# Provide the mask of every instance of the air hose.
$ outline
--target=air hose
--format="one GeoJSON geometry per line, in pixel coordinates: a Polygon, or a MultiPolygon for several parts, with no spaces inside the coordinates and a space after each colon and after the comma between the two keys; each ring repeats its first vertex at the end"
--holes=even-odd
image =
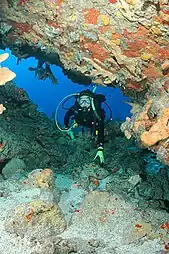
{"type": "Polygon", "coordinates": [[[72,97],[77,96],[77,92],[76,94],[71,94],[63,98],[58,105],[55,112],[55,122],[58,129],[63,132],[67,132],[71,130],[72,129],[72,125],[69,129],[64,129],[60,128],[60,127],[58,123],[57,117],[59,108],[60,108],[60,105],[65,101],[63,100],[67,100],[67,99],[72,97]]]}

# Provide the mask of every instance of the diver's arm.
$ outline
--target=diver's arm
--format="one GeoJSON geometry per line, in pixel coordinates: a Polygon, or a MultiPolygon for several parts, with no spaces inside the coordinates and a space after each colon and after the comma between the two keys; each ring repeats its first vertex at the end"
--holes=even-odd
{"type": "Polygon", "coordinates": [[[64,126],[68,128],[69,127],[69,123],[70,117],[74,115],[74,106],[72,106],[66,113],[64,119],[64,126]]]}

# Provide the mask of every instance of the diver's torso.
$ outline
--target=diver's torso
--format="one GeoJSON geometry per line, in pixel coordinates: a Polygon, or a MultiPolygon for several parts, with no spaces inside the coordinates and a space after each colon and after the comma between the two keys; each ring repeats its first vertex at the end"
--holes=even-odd
{"type": "Polygon", "coordinates": [[[95,115],[92,109],[91,108],[84,110],[80,108],[75,112],[75,121],[80,125],[82,125],[88,127],[92,127],[92,125],[95,120],[95,115]]]}

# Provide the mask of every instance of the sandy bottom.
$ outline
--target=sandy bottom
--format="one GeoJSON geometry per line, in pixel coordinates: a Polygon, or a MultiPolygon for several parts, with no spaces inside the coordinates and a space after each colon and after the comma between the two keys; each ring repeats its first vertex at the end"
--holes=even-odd
{"type": "MultiPolygon", "coordinates": [[[[149,211],[145,213],[136,209],[135,205],[125,201],[120,197],[115,194],[110,195],[109,193],[102,191],[96,191],[88,193],[76,186],[72,186],[72,182],[64,179],[61,179],[67,181],[66,190],[64,184],[60,184],[61,197],[59,205],[67,220],[69,225],[66,231],[59,235],[60,238],[65,239],[77,245],[77,253],[82,254],[88,254],[92,253],[101,254],[158,254],[163,253],[164,247],[161,243],[160,239],[153,234],[154,230],[158,228],[160,224],[167,220],[169,221],[169,215],[163,212],[149,211]],[[95,252],[91,252],[91,245],[95,250],[95,252]],[[136,225],[142,225],[138,229],[136,225]]],[[[40,189],[28,189],[30,190],[21,189],[21,186],[15,181],[6,181],[1,183],[0,184],[0,190],[4,192],[6,196],[0,198],[0,254],[45,254],[41,245],[38,241],[34,243],[30,241],[26,237],[22,239],[14,234],[10,234],[5,231],[4,222],[8,216],[8,212],[15,206],[31,201],[40,197],[40,189]]],[[[46,254],[51,254],[52,252],[46,252],[46,254]]]]}

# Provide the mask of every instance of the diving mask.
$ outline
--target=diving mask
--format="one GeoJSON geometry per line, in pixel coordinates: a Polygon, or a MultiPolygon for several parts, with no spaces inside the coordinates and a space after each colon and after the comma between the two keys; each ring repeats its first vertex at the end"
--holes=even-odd
{"type": "Polygon", "coordinates": [[[84,95],[80,97],[78,101],[78,104],[83,108],[89,108],[91,104],[90,97],[88,96],[84,95]]]}

